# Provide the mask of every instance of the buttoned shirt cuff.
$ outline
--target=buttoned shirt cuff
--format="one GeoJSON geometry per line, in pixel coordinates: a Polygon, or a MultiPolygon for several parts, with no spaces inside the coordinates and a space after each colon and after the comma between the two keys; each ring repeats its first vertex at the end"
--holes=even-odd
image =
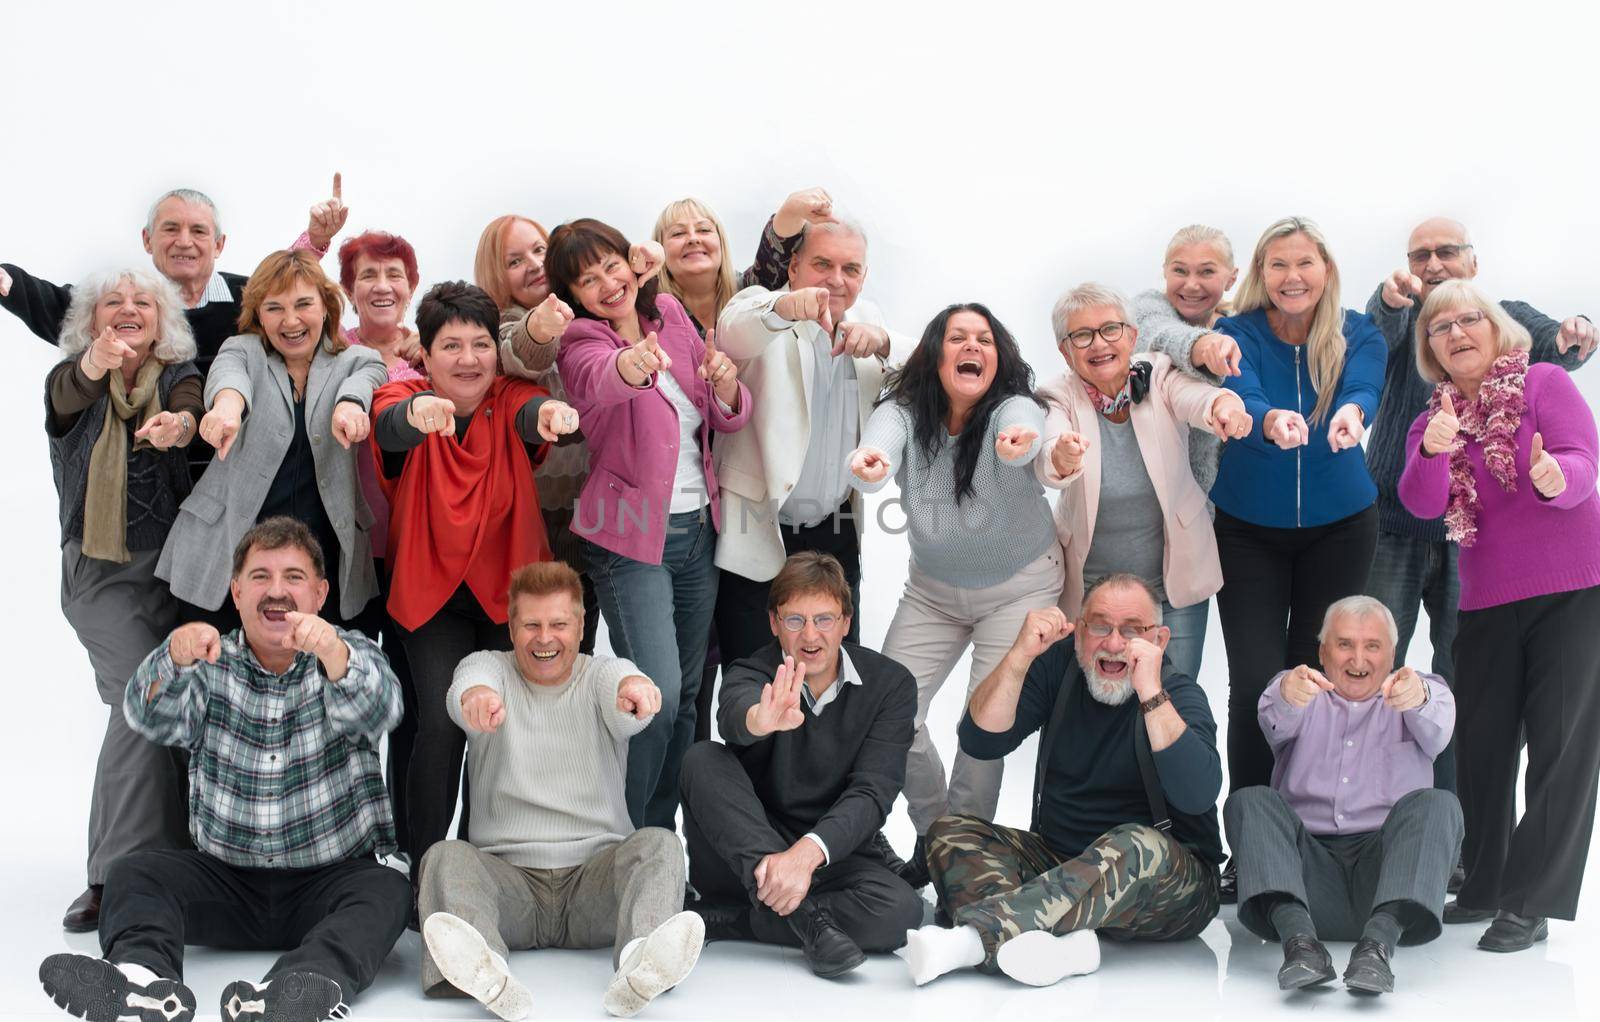
{"type": "Polygon", "coordinates": [[[828,848],[824,841],[815,832],[808,832],[802,836],[809,839],[815,843],[821,851],[824,857],[824,866],[831,865],[831,856],[828,848]]]}
{"type": "Polygon", "coordinates": [[[775,333],[784,331],[793,326],[795,321],[788,320],[776,311],[776,300],[773,305],[761,314],[762,325],[768,330],[775,333]]]}

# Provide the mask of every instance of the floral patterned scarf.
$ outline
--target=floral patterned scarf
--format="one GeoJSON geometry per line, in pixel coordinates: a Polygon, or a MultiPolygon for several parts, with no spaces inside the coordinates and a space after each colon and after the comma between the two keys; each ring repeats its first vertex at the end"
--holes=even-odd
{"type": "Polygon", "coordinates": [[[1466,437],[1479,442],[1487,470],[1506,493],[1516,492],[1515,435],[1526,407],[1524,389],[1529,360],[1527,351],[1514,350],[1496,359],[1480,384],[1477,401],[1468,401],[1459,389],[1448,379],[1437,386],[1427,406],[1430,418],[1440,410],[1442,395],[1448,394],[1457,410],[1460,431],[1449,455],[1449,501],[1444,517],[1448,539],[1470,548],[1476,541],[1478,512],[1481,508],[1471,463],[1466,454],[1466,437]]]}

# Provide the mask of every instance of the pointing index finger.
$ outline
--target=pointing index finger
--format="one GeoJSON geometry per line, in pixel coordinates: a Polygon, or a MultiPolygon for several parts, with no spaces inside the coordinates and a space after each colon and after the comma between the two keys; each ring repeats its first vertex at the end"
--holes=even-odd
{"type": "Polygon", "coordinates": [[[333,176],[332,197],[336,200],[342,200],[342,174],[336,171],[333,176]]]}

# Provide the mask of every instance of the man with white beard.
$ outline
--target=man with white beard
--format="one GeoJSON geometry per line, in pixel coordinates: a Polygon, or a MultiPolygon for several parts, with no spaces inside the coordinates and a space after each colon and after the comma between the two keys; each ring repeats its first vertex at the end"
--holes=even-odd
{"type": "Polygon", "coordinates": [[[954,926],[914,929],[901,953],[918,985],[959,967],[974,967],[1038,986],[1097,969],[1099,962],[1098,929],[1117,939],[1177,940],[1197,936],[1218,911],[1218,865],[1223,858],[1215,803],[1222,783],[1210,705],[1199,685],[1163,660],[1170,632],[1161,623],[1160,601],[1138,576],[1117,573],[1091,586],[1075,623],[1056,608],[1031,612],[1003,662],[974,690],[959,731],[961,749],[977,759],[999,759],[1016,748],[1034,731],[1041,731],[1034,789],[1034,817],[1026,831],[967,816],[942,816],[928,831],[928,866],[940,904],[954,926]]]}

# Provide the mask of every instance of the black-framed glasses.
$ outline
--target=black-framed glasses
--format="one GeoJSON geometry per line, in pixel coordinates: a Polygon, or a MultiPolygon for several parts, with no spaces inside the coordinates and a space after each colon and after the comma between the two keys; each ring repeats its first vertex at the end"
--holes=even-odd
{"type": "Polygon", "coordinates": [[[1448,334],[1453,326],[1458,326],[1464,331],[1487,319],[1487,313],[1480,310],[1473,310],[1463,313],[1453,319],[1430,323],[1426,330],[1427,337],[1440,337],[1448,334]]]}
{"type": "Polygon", "coordinates": [[[1466,250],[1474,247],[1469,244],[1449,244],[1431,248],[1419,248],[1406,253],[1410,264],[1414,266],[1425,266],[1433,257],[1437,257],[1441,262],[1448,262],[1456,259],[1466,250]]]}
{"type": "Polygon", "coordinates": [[[1158,627],[1158,624],[1126,624],[1119,626],[1114,626],[1108,621],[1092,621],[1086,623],[1086,629],[1089,634],[1097,638],[1108,638],[1115,630],[1126,640],[1131,640],[1142,637],[1158,627]]]}
{"type": "Polygon", "coordinates": [[[1086,349],[1092,345],[1096,334],[1108,342],[1115,342],[1121,337],[1125,328],[1131,328],[1131,324],[1119,321],[1110,321],[1096,328],[1082,328],[1069,332],[1065,337],[1075,348],[1086,349]]]}
{"type": "MultiPolygon", "coordinates": [[[[820,632],[829,632],[838,624],[841,619],[839,615],[826,613],[811,616],[809,620],[820,632]]],[[[790,614],[779,619],[787,631],[796,633],[802,631],[808,620],[806,616],[798,614],[790,614]]]]}

